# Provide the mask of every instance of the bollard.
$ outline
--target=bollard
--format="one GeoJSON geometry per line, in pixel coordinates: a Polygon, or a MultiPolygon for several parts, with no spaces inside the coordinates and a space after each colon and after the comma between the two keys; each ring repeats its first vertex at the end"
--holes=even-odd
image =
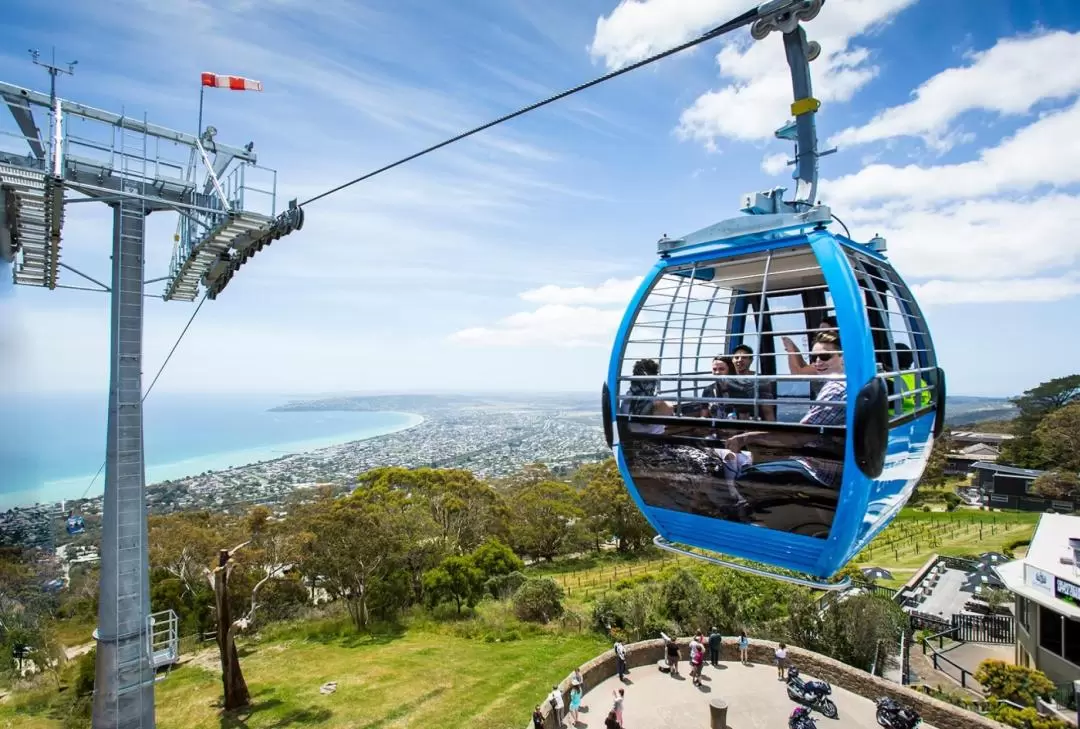
{"type": "Polygon", "coordinates": [[[728,707],[726,701],[719,699],[712,699],[710,702],[710,709],[711,729],[727,729],[727,723],[726,719],[728,707]]]}

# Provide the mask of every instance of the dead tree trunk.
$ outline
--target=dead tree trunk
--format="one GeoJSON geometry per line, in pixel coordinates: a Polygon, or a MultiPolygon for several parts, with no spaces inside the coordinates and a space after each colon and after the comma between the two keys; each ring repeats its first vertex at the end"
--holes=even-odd
{"type": "Polygon", "coordinates": [[[230,557],[238,547],[233,550],[219,550],[219,565],[213,572],[212,583],[215,595],[217,618],[217,639],[222,669],[222,678],[224,693],[224,710],[231,710],[247,706],[250,702],[250,694],[240,666],[235,640],[237,626],[232,619],[228,597],[228,577],[231,570],[230,557]]]}

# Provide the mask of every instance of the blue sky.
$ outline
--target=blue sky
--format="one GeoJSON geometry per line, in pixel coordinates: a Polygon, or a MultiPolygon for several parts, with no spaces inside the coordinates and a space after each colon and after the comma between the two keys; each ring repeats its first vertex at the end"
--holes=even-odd
{"type": "MultiPolygon", "coordinates": [[[[740,194],[785,183],[790,173],[775,162],[790,150],[771,136],[786,117],[791,94],[778,35],[752,46],[746,31],[648,67],[312,204],[304,230],[274,243],[246,266],[217,301],[207,303],[157,386],[173,393],[230,389],[280,393],[488,389],[599,390],[615,327],[637,278],[653,264],[656,238],[695,230],[736,213],[740,194]]],[[[1076,370],[1080,357],[1080,248],[1073,234],[1080,222],[1080,66],[1062,61],[1080,56],[1080,8],[1070,1],[831,0],[807,31],[824,49],[813,67],[820,137],[842,148],[823,162],[822,197],[862,240],[881,233],[900,272],[921,296],[953,394],[1008,395],[1076,370]]],[[[61,77],[61,96],[193,133],[202,70],[261,79],[264,93],[206,92],[206,118],[227,144],[254,141],[260,164],[278,170],[278,199],[303,198],[519,106],[681,41],[746,9],[746,0],[662,0],[543,2],[536,0],[375,1],[125,0],[104,4],[12,0],[0,32],[0,79],[47,91],[48,76],[30,62],[27,47],[80,61],[74,77],[61,77]]],[[[29,392],[102,391],[107,387],[107,297],[102,294],[11,287],[3,283],[0,340],[16,389],[29,392]]],[[[99,279],[108,276],[109,210],[102,204],[68,206],[63,260],[99,279]]],[[[147,300],[145,376],[152,377],[194,306],[147,300]]],[[[147,277],[167,273],[176,218],[159,212],[148,220],[147,277]]]]}

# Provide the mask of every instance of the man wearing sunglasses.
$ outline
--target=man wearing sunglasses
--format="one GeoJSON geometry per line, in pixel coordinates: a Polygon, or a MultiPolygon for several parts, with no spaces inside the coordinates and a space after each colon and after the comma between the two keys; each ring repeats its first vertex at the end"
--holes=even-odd
{"type": "MultiPolygon", "coordinates": [[[[844,363],[838,334],[831,331],[822,331],[815,338],[811,351],[809,365],[814,368],[816,374],[836,378],[827,380],[818,393],[814,404],[799,423],[812,425],[844,425],[846,421],[845,406],[831,403],[843,402],[846,397],[846,380],[844,376],[844,363]]],[[[725,447],[735,455],[753,445],[769,448],[802,450],[808,447],[805,434],[777,432],[748,432],[726,438],[725,447]]],[[[798,465],[799,469],[824,486],[837,487],[843,464],[842,456],[838,461],[813,457],[795,457],[790,460],[798,465]]],[[[749,467],[740,474],[741,478],[752,477],[756,471],[761,473],[779,468],[781,461],[749,467]]]]}

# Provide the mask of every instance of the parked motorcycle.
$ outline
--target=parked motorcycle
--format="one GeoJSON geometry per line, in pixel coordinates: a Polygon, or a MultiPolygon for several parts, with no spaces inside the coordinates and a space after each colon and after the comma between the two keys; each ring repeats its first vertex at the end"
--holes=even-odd
{"type": "Polygon", "coordinates": [[[788,669],[787,676],[787,693],[792,700],[818,710],[827,717],[834,719],[838,718],[838,712],[835,703],[827,697],[831,692],[831,686],[825,681],[803,681],[800,677],[798,669],[793,666],[788,669]]]}
{"type": "Polygon", "coordinates": [[[809,710],[804,706],[796,706],[789,718],[789,729],[817,729],[815,720],[809,710]]]}
{"type": "Polygon", "coordinates": [[[921,724],[921,716],[913,709],[902,706],[892,698],[882,697],[877,700],[877,708],[876,717],[878,724],[886,729],[915,729],[921,724]]]}

